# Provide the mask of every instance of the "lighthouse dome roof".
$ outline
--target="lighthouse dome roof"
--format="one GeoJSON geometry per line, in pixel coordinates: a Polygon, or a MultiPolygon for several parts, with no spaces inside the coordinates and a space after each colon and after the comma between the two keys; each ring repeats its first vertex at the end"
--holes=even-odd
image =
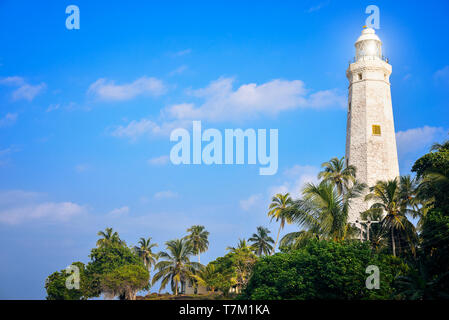
{"type": "Polygon", "coordinates": [[[356,42],[356,44],[359,42],[369,40],[375,40],[381,42],[380,38],[375,34],[375,30],[371,28],[366,28],[362,30],[362,34],[359,37],[356,42]]]}

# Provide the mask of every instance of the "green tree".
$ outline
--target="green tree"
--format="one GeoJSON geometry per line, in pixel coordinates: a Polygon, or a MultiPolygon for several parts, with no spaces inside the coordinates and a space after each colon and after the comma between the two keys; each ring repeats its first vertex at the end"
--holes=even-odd
{"type": "Polygon", "coordinates": [[[158,258],[158,254],[157,253],[153,253],[152,249],[158,245],[155,243],[151,243],[151,237],[147,238],[149,239],[141,238],[140,237],[139,244],[139,245],[134,247],[134,249],[138,255],[142,260],[146,268],[147,268],[149,272],[154,264],[155,265],[158,258]]]}
{"type": "Polygon", "coordinates": [[[103,275],[101,279],[101,286],[102,292],[111,297],[117,297],[115,296],[123,297],[127,300],[135,300],[137,292],[143,289],[148,289],[149,278],[150,276],[148,270],[144,266],[132,264],[130,265],[123,265],[103,275]]]}
{"type": "Polygon", "coordinates": [[[194,272],[202,267],[200,264],[195,262],[190,262],[190,257],[193,253],[193,249],[190,243],[184,239],[175,239],[177,240],[166,241],[166,246],[167,252],[160,252],[159,257],[164,260],[157,263],[155,267],[158,271],[153,277],[152,283],[154,283],[161,280],[160,291],[164,289],[170,281],[172,291],[177,296],[179,292],[179,286],[181,282],[185,282],[194,279],[194,272]]]}
{"type": "Polygon", "coordinates": [[[186,230],[190,233],[186,236],[187,241],[189,241],[193,249],[193,253],[198,256],[198,263],[200,263],[200,253],[203,253],[207,251],[209,244],[208,238],[209,234],[209,232],[205,230],[205,227],[200,225],[195,225],[186,230]]]}
{"type": "Polygon", "coordinates": [[[97,241],[97,247],[104,247],[110,245],[119,244],[123,244],[123,242],[120,238],[117,232],[114,232],[112,228],[106,228],[105,231],[99,231],[97,235],[103,237],[101,238],[97,241]]]}
{"type": "Polygon", "coordinates": [[[417,197],[422,200],[427,200],[427,208],[436,208],[445,212],[449,212],[449,197],[447,196],[449,193],[449,141],[447,141],[442,144],[435,144],[431,151],[417,160],[412,167],[412,172],[416,173],[418,179],[422,179],[418,188],[417,197]]]}
{"type": "Polygon", "coordinates": [[[46,300],[76,300],[87,299],[85,289],[86,284],[85,269],[85,265],[80,262],[75,262],[71,264],[77,267],[79,271],[79,289],[74,288],[68,289],[66,284],[70,279],[68,278],[74,274],[68,273],[65,269],[58,272],[54,272],[46,279],[45,283],[45,287],[47,294],[46,300]]]}
{"type": "Polygon", "coordinates": [[[236,270],[234,265],[234,261],[232,258],[234,254],[233,253],[229,253],[222,257],[219,257],[215,260],[210,262],[209,265],[213,266],[215,272],[215,276],[213,281],[215,290],[216,289],[222,292],[224,296],[228,296],[231,287],[233,287],[236,283],[236,270]]]}
{"type": "Polygon", "coordinates": [[[214,265],[216,274],[216,278],[215,282],[216,288],[220,290],[226,296],[227,296],[231,287],[236,287],[238,291],[246,286],[251,276],[253,267],[257,260],[257,256],[252,251],[250,247],[246,245],[246,241],[240,241],[241,246],[234,248],[229,253],[222,257],[220,257],[210,263],[210,265],[214,265]]]}
{"type": "Polygon", "coordinates": [[[268,255],[273,249],[274,240],[269,236],[270,231],[267,228],[260,226],[258,227],[257,228],[257,233],[254,233],[251,238],[247,239],[253,244],[251,245],[254,249],[255,253],[259,256],[264,255],[268,255]]]}
{"type": "Polygon", "coordinates": [[[421,261],[417,261],[418,266],[413,266],[407,274],[407,275],[397,277],[396,284],[399,289],[398,296],[400,298],[410,300],[424,300],[445,299],[449,299],[449,294],[441,286],[445,277],[447,277],[447,273],[442,274],[435,277],[428,271],[425,264],[421,261]]]}
{"type": "Polygon", "coordinates": [[[419,258],[426,271],[427,279],[432,282],[433,295],[441,295],[440,293],[445,292],[449,295],[449,213],[435,208],[430,210],[424,219],[422,230],[420,237],[419,258]]]}
{"type": "Polygon", "coordinates": [[[374,202],[371,206],[370,210],[375,211],[380,211],[385,212],[385,216],[382,221],[382,226],[387,229],[388,229],[391,237],[391,244],[393,256],[396,256],[396,247],[397,237],[402,237],[406,239],[412,251],[414,251],[413,243],[416,237],[416,233],[415,228],[411,222],[407,219],[407,214],[411,214],[415,211],[411,209],[407,198],[402,198],[401,186],[396,177],[395,179],[386,181],[378,181],[375,186],[370,188],[370,193],[366,195],[365,200],[374,202]]]}
{"type": "Polygon", "coordinates": [[[116,243],[105,246],[102,246],[92,249],[90,256],[91,261],[86,265],[86,273],[88,284],[88,297],[96,297],[100,296],[102,292],[101,285],[101,280],[104,274],[109,273],[117,268],[127,265],[143,265],[142,261],[135,251],[123,244],[116,243]]]}
{"type": "Polygon", "coordinates": [[[277,246],[278,241],[281,230],[284,228],[286,222],[290,224],[293,222],[292,212],[289,210],[293,203],[293,201],[289,193],[283,194],[279,193],[272,197],[272,202],[269,206],[268,216],[271,217],[271,220],[275,219],[276,222],[280,221],[280,224],[275,243],[272,250],[271,254],[273,254],[277,246]]]}
{"type": "Polygon", "coordinates": [[[237,247],[227,247],[226,250],[228,250],[233,253],[238,252],[238,251],[243,249],[247,250],[251,250],[251,246],[249,246],[246,240],[247,239],[239,239],[239,241],[237,247]]]}
{"type": "Polygon", "coordinates": [[[206,267],[202,268],[195,273],[194,278],[197,282],[198,284],[207,288],[214,292],[219,286],[220,288],[220,280],[219,278],[220,274],[218,273],[214,264],[208,264],[206,267]]]}
{"type": "Polygon", "coordinates": [[[352,165],[347,165],[344,156],[340,159],[334,157],[329,162],[325,162],[321,165],[323,169],[318,175],[318,179],[323,179],[323,181],[330,182],[335,186],[339,194],[341,195],[353,185],[356,181],[356,168],[352,165]]]}
{"type": "Polygon", "coordinates": [[[305,229],[295,233],[288,234],[283,238],[282,245],[296,247],[301,243],[307,243],[309,239],[318,238],[342,240],[353,234],[354,230],[348,223],[348,216],[351,200],[360,196],[365,188],[364,184],[355,183],[342,194],[339,193],[338,189],[332,181],[322,181],[318,184],[308,183],[303,190],[301,199],[296,200],[293,205],[291,211],[292,220],[305,229]]]}
{"type": "Polygon", "coordinates": [[[254,266],[251,278],[242,297],[248,299],[292,299],[297,300],[320,299],[336,299],[349,300],[372,299],[389,299],[397,293],[394,284],[394,278],[407,273],[407,267],[400,259],[387,255],[374,253],[368,243],[362,243],[358,241],[351,241],[315,240],[300,249],[261,258],[254,266]],[[370,264],[379,267],[380,273],[380,289],[371,290],[366,287],[366,280],[369,275],[365,272],[370,264]]]}

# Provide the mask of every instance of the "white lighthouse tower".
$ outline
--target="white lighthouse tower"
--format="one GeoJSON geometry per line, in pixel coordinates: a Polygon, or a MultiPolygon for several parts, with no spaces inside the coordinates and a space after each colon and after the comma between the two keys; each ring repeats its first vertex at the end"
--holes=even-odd
{"type": "MultiPolygon", "coordinates": [[[[346,72],[349,83],[346,148],[346,159],[349,165],[353,165],[357,168],[356,175],[357,180],[367,184],[369,188],[379,180],[389,180],[399,176],[399,172],[391,97],[389,77],[392,71],[392,67],[382,55],[382,44],[374,29],[365,28],[355,43],[356,53],[354,60],[349,66],[346,72]]],[[[353,222],[359,218],[361,212],[369,209],[369,204],[364,201],[364,195],[352,201],[349,216],[349,221],[353,222]]]]}

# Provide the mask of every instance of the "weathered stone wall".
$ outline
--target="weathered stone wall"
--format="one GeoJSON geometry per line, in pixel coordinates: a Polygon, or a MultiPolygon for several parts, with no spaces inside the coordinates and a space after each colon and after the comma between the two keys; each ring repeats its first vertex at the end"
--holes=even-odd
{"type": "MultiPolygon", "coordinates": [[[[347,122],[346,157],[348,164],[353,165],[357,168],[357,180],[366,183],[369,187],[374,185],[379,180],[388,180],[399,176],[399,172],[391,98],[389,78],[392,68],[388,63],[379,60],[361,60],[351,64],[346,72],[349,83],[348,115],[347,122]],[[373,135],[372,125],[380,125],[381,135],[373,135]]],[[[364,202],[364,195],[351,203],[349,220],[354,221],[359,218],[360,212],[367,210],[371,204],[364,202]]]]}

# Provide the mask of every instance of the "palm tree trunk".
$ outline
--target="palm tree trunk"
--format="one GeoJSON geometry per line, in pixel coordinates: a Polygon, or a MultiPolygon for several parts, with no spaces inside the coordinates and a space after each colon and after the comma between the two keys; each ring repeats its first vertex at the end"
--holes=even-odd
{"type": "Polygon", "coordinates": [[[200,263],[200,253],[198,253],[198,263],[200,263]]]}
{"type": "Polygon", "coordinates": [[[282,225],[281,223],[280,225],[277,236],[276,241],[275,243],[272,251],[271,254],[272,255],[274,254],[278,241],[282,225]]]}
{"type": "Polygon", "coordinates": [[[394,228],[391,228],[391,234],[392,246],[393,256],[396,256],[395,244],[394,233],[394,228]]]}

